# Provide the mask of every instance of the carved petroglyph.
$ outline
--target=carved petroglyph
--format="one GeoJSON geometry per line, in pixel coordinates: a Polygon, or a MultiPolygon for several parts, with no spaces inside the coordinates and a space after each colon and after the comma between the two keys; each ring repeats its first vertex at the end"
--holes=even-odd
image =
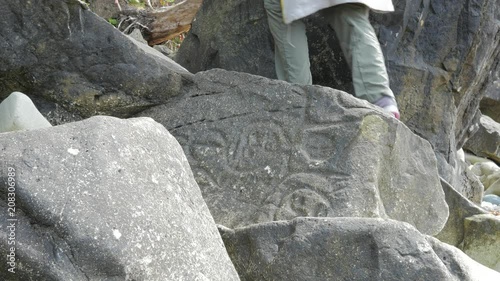
{"type": "Polygon", "coordinates": [[[264,202],[265,206],[259,212],[258,217],[263,221],[271,219],[275,220],[290,219],[299,216],[330,216],[332,209],[328,199],[324,194],[331,192],[332,188],[326,178],[319,175],[302,173],[293,175],[286,179],[275,188],[273,193],[264,202]]]}
{"type": "Polygon", "coordinates": [[[370,106],[368,102],[353,98],[346,94],[323,87],[293,85],[275,81],[262,87],[254,85],[254,76],[217,70],[199,74],[201,82],[212,86],[207,92],[203,85],[195,90],[196,95],[203,95],[204,99],[190,99],[168,105],[160,114],[167,128],[174,128],[173,133],[180,136],[180,141],[187,150],[186,154],[207,203],[216,222],[229,227],[242,226],[260,222],[292,218],[298,216],[310,216],[387,217],[411,223],[424,232],[433,234],[440,229],[447,218],[448,209],[438,180],[434,153],[428,143],[413,135],[407,128],[370,106]],[[177,107],[176,111],[166,110],[177,107]],[[209,96],[205,93],[218,93],[209,96]]]}
{"type": "Polygon", "coordinates": [[[201,162],[209,162],[225,160],[225,150],[227,146],[227,141],[223,132],[219,130],[212,129],[208,130],[199,131],[195,134],[192,135],[192,143],[190,146],[190,152],[192,156],[196,161],[201,162]]]}
{"type": "Polygon", "coordinates": [[[304,134],[302,146],[303,153],[305,153],[310,160],[322,161],[327,159],[332,156],[335,151],[336,146],[335,143],[336,136],[334,130],[328,128],[326,129],[310,129],[305,131],[304,134]]]}
{"type": "Polygon", "coordinates": [[[306,189],[300,189],[302,190],[297,190],[283,198],[282,203],[279,209],[276,213],[274,218],[277,220],[289,220],[299,216],[316,217],[325,217],[329,216],[330,211],[329,204],[328,200],[320,194],[312,190],[306,189]]]}
{"type": "Polygon", "coordinates": [[[257,122],[245,127],[241,133],[239,139],[231,144],[229,148],[229,166],[236,171],[241,172],[252,172],[265,170],[267,174],[278,169],[281,174],[286,167],[290,145],[284,134],[283,129],[277,124],[270,122],[257,122]],[[278,163],[275,159],[280,159],[279,163],[281,167],[277,167],[270,163],[278,163]]]}

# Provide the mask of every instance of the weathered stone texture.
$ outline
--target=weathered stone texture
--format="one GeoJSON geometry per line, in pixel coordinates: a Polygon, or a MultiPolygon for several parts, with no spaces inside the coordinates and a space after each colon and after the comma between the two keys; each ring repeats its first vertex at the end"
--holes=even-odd
{"type": "Polygon", "coordinates": [[[14,92],[0,103],[0,133],[3,132],[34,129],[50,127],[52,126],[37,109],[31,100],[25,94],[18,92],[14,92]]]}
{"type": "Polygon", "coordinates": [[[327,88],[314,86],[299,86],[251,75],[220,70],[214,70],[196,74],[190,93],[140,114],[150,116],[167,127],[183,146],[208,205],[217,223],[231,227],[274,220],[290,219],[299,216],[343,216],[391,218],[411,223],[424,233],[435,234],[440,231],[448,216],[448,210],[437,172],[435,156],[428,142],[415,135],[403,124],[365,101],[358,100],[345,93],[327,88]]]}
{"type": "Polygon", "coordinates": [[[0,38],[0,99],[4,98],[13,91],[20,91],[31,97],[37,96],[53,103],[57,103],[73,113],[86,117],[101,114],[126,117],[159,103],[179,93],[182,85],[182,77],[191,75],[181,67],[158,52],[136,44],[126,36],[113,27],[106,21],[90,11],[82,8],[82,4],[76,0],[53,1],[49,0],[15,1],[0,0],[0,38]]]}
{"type": "Polygon", "coordinates": [[[500,217],[490,214],[483,215],[477,215],[470,217],[465,220],[465,229],[464,227],[465,236],[463,249],[465,253],[475,260],[488,267],[500,272],[500,217]]]}
{"type": "MultiPolygon", "coordinates": [[[[461,1],[420,1],[408,0],[395,2],[396,12],[371,16],[385,55],[392,88],[396,95],[402,114],[402,119],[410,129],[430,142],[437,153],[440,175],[455,185],[456,150],[462,146],[467,137],[469,127],[478,121],[477,111],[490,71],[499,68],[500,55],[500,4],[499,0],[461,1]]],[[[203,4],[191,31],[177,54],[176,60],[192,72],[196,72],[213,68],[219,68],[256,74],[271,78],[275,78],[272,36],[268,30],[267,20],[262,1],[244,0],[206,0],[203,4]]],[[[308,30],[311,64],[314,83],[342,90],[351,91],[350,74],[332,30],[318,14],[305,20],[308,30]]]]}
{"type": "Polygon", "coordinates": [[[219,228],[230,255],[242,280],[296,280],[311,281],[334,280],[378,280],[382,281],[419,280],[451,281],[480,280],[499,280],[500,274],[473,261],[457,249],[421,234],[409,224],[389,220],[358,218],[299,218],[289,221],[271,222],[234,229],[219,228]]]}
{"type": "Polygon", "coordinates": [[[485,95],[480,103],[480,109],[483,114],[488,116],[494,120],[500,123],[500,68],[497,66],[496,71],[492,71],[487,86],[486,84],[485,95]]]}
{"type": "Polygon", "coordinates": [[[498,123],[491,118],[487,116],[482,116],[480,120],[479,127],[477,131],[467,142],[464,147],[466,149],[478,156],[489,158],[499,164],[500,164],[500,123],[498,123]]]}
{"type": "Polygon", "coordinates": [[[486,214],[486,211],[479,207],[480,203],[476,203],[472,202],[465,197],[458,191],[453,188],[449,183],[442,181],[442,185],[450,211],[448,219],[442,231],[437,235],[435,237],[444,242],[457,247],[461,246],[464,240],[464,222],[467,217],[469,217],[480,214],[486,214]]]}
{"type": "Polygon", "coordinates": [[[5,254],[10,247],[7,243],[7,194],[8,167],[15,168],[16,238],[17,273],[12,275],[4,264],[0,270],[0,280],[208,280],[238,280],[236,272],[228,257],[219,234],[194,178],[180,146],[164,127],[148,118],[121,120],[109,117],[95,117],[83,121],[34,131],[0,133],[0,149],[2,156],[0,175],[0,211],[0,252],[5,254]]]}

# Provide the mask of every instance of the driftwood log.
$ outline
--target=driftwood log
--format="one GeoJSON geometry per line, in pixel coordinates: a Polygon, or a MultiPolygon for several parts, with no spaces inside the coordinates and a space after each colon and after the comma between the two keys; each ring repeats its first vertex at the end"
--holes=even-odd
{"type": "Polygon", "coordinates": [[[173,38],[184,32],[186,32],[191,28],[191,24],[195,16],[201,5],[203,0],[185,0],[172,6],[155,9],[125,9],[120,12],[121,15],[126,17],[133,18],[135,23],[143,28],[142,32],[149,45],[155,45],[160,44],[173,38]]]}

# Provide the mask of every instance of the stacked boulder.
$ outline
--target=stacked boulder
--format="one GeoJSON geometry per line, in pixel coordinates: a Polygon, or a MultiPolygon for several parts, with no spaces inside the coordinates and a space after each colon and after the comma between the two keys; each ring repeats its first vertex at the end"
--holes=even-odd
{"type": "MultiPolygon", "coordinates": [[[[326,280],[342,275],[351,280],[421,280],[421,273],[433,280],[496,280],[500,274],[478,264],[456,249],[430,237],[441,232],[448,219],[448,202],[463,202],[449,199],[439,178],[436,159],[429,143],[412,133],[405,125],[371,105],[342,92],[318,86],[299,86],[247,74],[217,70],[196,73],[190,91],[176,99],[141,113],[162,123],[177,139],[183,147],[205,199],[221,231],[225,244],[242,280],[326,280]]],[[[450,187],[451,191],[466,202],[471,202],[450,187]]],[[[465,206],[458,204],[453,206],[459,213],[465,206]]]]}
{"type": "Polygon", "coordinates": [[[464,216],[463,227],[463,239],[460,246],[464,252],[475,260],[495,270],[500,271],[500,166],[500,124],[487,116],[482,116],[479,123],[477,132],[468,140],[464,147],[468,152],[466,159],[468,165],[468,169],[474,174],[484,187],[484,195],[482,199],[481,205],[486,212],[467,213],[468,216],[464,216]]]}
{"type": "MultiPolygon", "coordinates": [[[[371,18],[386,58],[391,85],[400,106],[402,120],[411,130],[431,143],[437,156],[440,176],[455,186],[461,183],[459,163],[456,153],[470,134],[469,128],[479,120],[478,109],[487,84],[495,80],[494,75],[500,68],[500,43],[498,19],[500,15],[500,7],[497,0],[480,0],[471,4],[468,0],[450,1],[394,1],[396,12],[388,14],[372,14],[371,18]]],[[[176,61],[192,72],[220,68],[275,78],[273,44],[262,1],[230,0],[205,0],[191,30],[176,56],[176,61]]],[[[350,72],[338,44],[333,31],[321,15],[317,14],[306,19],[313,83],[352,92],[350,72]]]]}
{"type": "MultiPolygon", "coordinates": [[[[407,20],[377,18],[377,22],[388,22],[387,28],[377,27],[383,39],[395,35],[389,66],[403,71],[395,83],[414,90],[397,97],[406,111],[405,120],[411,129],[372,105],[343,92],[326,87],[294,85],[254,75],[215,69],[193,75],[157,52],[126,37],[75,1],[0,1],[2,11],[0,35],[8,40],[0,54],[0,98],[19,90],[84,117],[102,113],[123,117],[152,117],[161,125],[148,118],[122,120],[110,117],[96,117],[67,125],[0,134],[0,150],[6,166],[1,171],[0,207],[8,208],[9,177],[16,182],[16,260],[21,263],[15,276],[6,268],[0,269],[0,279],[29,280],[274,280],[324,280],[339,278],[355,280],[500,280],[500,274],[466,257],[461,251],[431,237],[442,234],[452,222],[458,223],[448,233],[474,256],[479,255],[471,237],[489,237],[464,231],[484,222],[464,221],[462,210],[467,209],[468,217],[483,212],[439,176],[451,177],[455,150],[476,111],[474,91],[489,70],[481,67],[499,49],[489,17],[497,12],[491,1],[486,0],[464,9],[458,5],[400,2],[396,15],[407,20]],[[458,47],[437,53],[430,46],[440,45],[441,40],[419,41],[441,23],[440,15],[449,14],[446,19],[468,12],[475,14],[465,26],[475,26],[476,38],[458,32],[458,47]],[[410,20],[421,7],[421,19],[430,19],[430,27],[410,20]],[[390,33],[395,22],[404,22],[403,33],[390,33]],[[421,62],[410,66],[392,61],[399,55],[405,57],[400,61],[421,62]],[[476,60],[469,60],[470,50],[475,50],[476,60]],[[446,106],[455,106],[455,110],[441,111],[446,106]],[[418,52],[406,52],[406,46],[418,52]]],[[[214,0],[204,2],[202,13],[214,8],[226,13],[236,6],[240,12],[232,14],[258,28],[265,21],[260,1],[222,5],[214,0]]],[[[207,57],[213,64],[223,61],[223,52],[215,51],[207,57]]],[[[8,234],[1,232],[0,251],[8,251],[8,234]]],[[[0,218],[2,229],[8,220],[4,211],[0,218]]],[[[213,18],[220,27],[224,16],[213,18]]],[[[210,43],[213,49],[224,40],[210,43]]]]}
{"type": "Polygon", "coordinates": [[[83,121],[54,127],[18,132],[0,133],[0,149],[2,153],[0,207],[0,227],[11,231],[0,231],[0,252],[13,254],[12,265],[0,268],[0,280],[233,280],[240,280],[224,248],[223,243],[190,169],[181,147],[163,126],[148,118],[122,120],[110,117],[94,117],[83,121]]]}

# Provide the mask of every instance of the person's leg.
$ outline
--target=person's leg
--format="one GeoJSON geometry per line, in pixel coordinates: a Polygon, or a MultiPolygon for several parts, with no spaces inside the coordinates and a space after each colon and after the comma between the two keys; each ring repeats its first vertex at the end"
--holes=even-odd
{"type": "Polygon", "coordinates": [[[369,8],[361,4],[344,4],[325,9],[323,13],[327,19],[329,24],[335,31],[347,61],[352,71],[352,78],[354,86],[355,94],[358,98],[364,99],[383,108],[392,113],[399,119],[399,114],[393,92],[389,87],[389,80],[382,51],[377,37],[369,20],[369,8]]]}
{"type": "Polygon", "coordinates": [[[287,81],[293,83],[308,85],[312,84],[312,78],[310,70],[309,54],[305,26],[302,21],[295,21],[288,25],[283,22],[281,6],[280,0],[264,0],[264,5],[267,13],[269,26],[271,32],[274,38],[275,44],[275,63],[278,79],[287,81]]]}

